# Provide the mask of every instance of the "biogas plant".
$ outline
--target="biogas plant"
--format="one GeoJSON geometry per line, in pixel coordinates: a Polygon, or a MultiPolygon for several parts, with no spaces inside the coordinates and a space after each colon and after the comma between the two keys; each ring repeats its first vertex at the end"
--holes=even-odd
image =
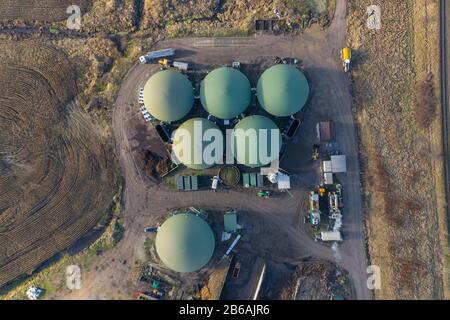
{"type": "Polygon", "coordinates": [[[221,164],[235,164],[249,168],[261,168],[278,160],[283,147],[283,141],[292,137],[301,122],[294,116],[302,111],[308,100],[310,89],[305,75],[295,65],[285,64],[277,64],[264,71],[253,89],[247,76],[240,70],[241,63],[233,63],[234,67],[222,66],[207,73],[203,80],[196,86],[189,80],[188,76],[175,69],[160,71],[150,77],[140,92],[142,108],[146,121],[155,124],[163,140],[170,148],[174,162],[195,170],[204,170],[221,164]]]}
{"type": "Polygon", "coordinates": [[[450,0],[274,0],[158,0],[1,1],[0,7],[0,300],[175,300],[169,306],[152,302],[151,313],[160,307],[168,318],[226,316],[274,316],[280,308],[271,308],[271,301],[337,300],[450,299],[449,257],[450,181],[450,76],[450,0]],[[212,305],[192,300],[225,300],[212,305]],[[262,300],[255,304],[228,301],[262,300]]]}
{"type": "MultiPolygon", "coordinates": [[[[219,65],[170,61],[167,57],[176,55],[174,49],[164,49],[141,57],[141,63],[150,71],[141,80],[138,95],[139,107],[146,125],[140,118],[136,128],[144,128],[146,152],[134,159],[146,178],[150,178],[185,206],[167,210],[154,225],[144,229],[152,243],[150,247],[152,266],[147,273],[147,278],[167,276],[165,283],[172,283],[171,287],[184,287],[213,274],[225,264],[225,279],[230,267],[234,278],[238,278],[243,260],[248,259],[257,261],[244,269],[254,278],[263,277],[266,263],[259,257],[241,253],[236,258],[236,250],[247,228],[251,228],[252,222],[242,222],[240,212],[242,199],[252,198],[247,201],[281,201],[285,197],[295,198],[299,192],[293,183],[297,173],[285,168],[284,156],[292,144],[298,145],[310,138],[301,129],[310,107],[310,84],[298,59],[277,58],[252,64],[239,61],[219,65]]],[[[322,221],[321,217],[332,212],[324,210],[323,203],[328,199],[328,191],[335,191],[333,173],[345,172],[345,160],[327,158],[319,188],[310,195],[311,208],[307,213],[313,237],[322,241],[340,240],[340,187],[329,198],[333,200],[333,218],[322,221]],[[332,229],[324,231],[323,224],[332,229]]],[[[318,148],[314,145],[312,159],[304,152],[294,151],[301,155],[296,162],[305,163],[303,171],[320,171],[318,148]]],[[[323,141],[331,140],[331,122],[324,121],[317,124],[317,133],[323,141]]],[[[233,281],[227,281],[227,286],[234,286],[233,281]]],[[[155,289],[154,292],[173,292],[155,289]]],[[[250,286],[259,281],[249,281],[250,286]]]]}

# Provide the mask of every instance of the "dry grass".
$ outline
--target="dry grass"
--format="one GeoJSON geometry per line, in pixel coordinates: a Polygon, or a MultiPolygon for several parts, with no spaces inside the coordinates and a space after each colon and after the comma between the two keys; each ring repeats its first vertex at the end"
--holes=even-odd
{"type": "Polygon", "coordinates": [[[382,290],[375,292],[377,299],[428,299],[443,297],[441,253],[438,230],[444,226],[440,218],[442,211],[441,177],[442,151],[435,137],[439,137],[440,114],[436,109],[434,88],[440,86],[430,74],[438,74],[438,15],[437,0],[385,1],[381,3],[383,27],[378,31],[366,29],[366,8],[373,3],[367,0],[358,1],[352,0],[349,6],[349,44],[356,52],[357,64],[353,74],[355,103],[360,133],[363,165],[365,169],[364,185],[367,197],[369,249],[372,264],[382,267],[382,290]]]}
{"type": "Polygon", "coordinates": [[[429,128],[435,118],[436,110],[436,96],[434,90],[434,83],[433,74],[430,72],[423,81],[417,82],[415,87],[416,91],[415,115],[415,119],[419,126],[423,129],[429,128]]]}
{"type": "MultiPolygon", "coordinates": [[[[208,35],[247,35],[253,31],[255,19],[264,18],[275,19],[274,9],[278,9],[282,15],[287,25],[297,24],[303,19],[318,18],[319,22],[326,15],[332,16],[335,0],[313,0],[303,1],[281,0],[227,0],[223,1],[195,0],[188,1],[182,0],[124,0],[120,1],[106,0],[84,0],[77,3],[82,11],[82,31],[115,34],[128,34],[139,30],[145,32],[155,30],[170,37],[176,36],[191,35],[203,36],[208,35]]],[[[56,27],[62,30],[66,30],[66,21],[70,15],[65,12],[71,2],[50,0],[29,2],[24,0],[0,5],[0,26],[15,27],[19,26],[48,27],[56,27]]]]}
{"type": "Polygon", "coordinates": [[[83,17],[82,24],[83,22],[82,31],[94,32],[121,33],[121,32],[126,33],[136,30],[136,9],[134,0],[115,1],[111,0],[94,0],[91,8],[83,17]]]}
{"type": "MultiPolygon", "coordinates": [[[[68,7],[74,4],[74,1],[68,0],[16,0],[12,1],[0,1],[0,22],[4,24],[10,24],[19,25],[27,23],[35,23],[32,21],[40,21],[45,22],[60,21],[66,19],[70,15],[66,13],[68,7]]],[[[92,1],[90,0],[79,0],[75,2],[83,12],[89,8],[92,1]]]]}

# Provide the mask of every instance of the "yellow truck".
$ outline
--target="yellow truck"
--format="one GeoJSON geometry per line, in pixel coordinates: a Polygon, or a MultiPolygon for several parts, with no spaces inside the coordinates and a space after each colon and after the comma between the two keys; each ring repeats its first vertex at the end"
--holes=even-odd
{"type": "Polygon", "coordinates": [[[351,52],[350,48],[346,47],[341,50],[341,57],[343,65],[344,71],[347,72],[350,70],[351,58],[351,52]]]}

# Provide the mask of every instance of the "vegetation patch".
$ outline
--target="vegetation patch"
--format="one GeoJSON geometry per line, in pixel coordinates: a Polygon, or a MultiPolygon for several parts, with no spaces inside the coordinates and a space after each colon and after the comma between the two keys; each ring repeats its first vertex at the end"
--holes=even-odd
{"type": "Polygon", "coordinates": [[[374,3],[368,0],[349,0],[348,43],[354,52],[355,61],[352,76],[354,103],[360,136],[361,155],[367,214],[367,229],[371,264],[379,266],[382,271],[382,289],[374,291],[377,299],[440,299],[443,295],[442,279],[444,270],[441,263],[442,248],[439,242],[439,236],[436,232],[442,225],[439,220],[445,203],[442,182],[442,148],[439,113],[434,90],[439,84],[432,75],[439,73],[439,21],[433,17],[439,17],[439,3],[422,0],[400,1],[384,1],[379,4],[382,14],[382,26],[380,30],[373,30],[365,27],[368,17],[366,8],[374,3]]]}

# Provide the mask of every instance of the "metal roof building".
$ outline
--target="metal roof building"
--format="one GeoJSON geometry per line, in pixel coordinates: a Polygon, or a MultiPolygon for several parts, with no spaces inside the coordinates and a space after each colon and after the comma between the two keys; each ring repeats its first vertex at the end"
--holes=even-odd
{"type": "Polygon", "coordinates": [[[237,117],[247,109],[251,100],[251,86],[249,81],[243,73],[233,68],[227,67],[221,67],[210,72],[201,83],[200,94],[201,103],[206,111],[217,118],[227,120],[237,117]]]}
{"type": "Polygon", "coordinates": [[[233,233],[236,232],[238,226],[237,221],[237,214],[234,212],[224,213],[224,231],[229,233],[233,233]]]}
{"type": "Polygon", "coordinates": [[[279,157],[279,153],[281,149],[282,141],[280,131],[276,124],[271,120],[266,117],[258,115],[254,115],[245,118],[238,123],[233,130],[234,142],[234,155],[238,163],[251,167],[259,167],[267,165],[279,157]],[[278,138],[278,146],[272,145],[272,134],[274,135],[275,142],[278,138]]]}
{"type": "Polygon", "coordinates": [[[207,264],[212,258],[215,248],[215,239],[214,234],[209,224],[202,218],[190,212],[187,212],[174,215],[164,222],[158,230],[155,243],[157,253],[162,262],[169,268],[174,271],[182,273],[194,272],[199,270],[207,264]]]}
{"type": "Polygon", "coordinates": [[[321,233],[321,240],[326,242],[331,241],[342,241],[342,236],[340,232],[341,231],[324,231],[322,232],[321,233]]]}
{"type": "Polygon", "coordinates": [[[262,108],[272,115],[279,117],[283,117],[290,116],[298,112],[303,108],[307,101],[309,96],[310,90],[308,82],[303,73],[294,66],[290,65],[280,64],[271,67],[264,72],[258,81],[257,90],[257,96],[262,108]]]}
{"type": "Polygon", "coordinates": [[[175,131],[172,148],[175,155],[181,163],[190,168],[196,170],[201,170],[209,168],[218,162],[223,160],[223,149],[220,150],[220,154],[214,154],[212,155],[218,159],[205,159],[204,154],[205,148],[213,142],[208,141],[204,141],[204,135],[207,130],[211,133],[211,128],[215,134],[222,139],[222,149],[223,147],[223,133],[215,123],[203,118],[194,118],[186,121],[175,131]]]}
{"type": "Polygon", "coordinates": [[[333,173],[345,173],[347,172],[347,168],[346,157],[345,155],[334,155],[336,156],[331,156],[332,170],[333,173]]]}
{"type": "Polygon", "coordinates": [[[175,70],[165,70],[154,74],[147,82],[144,88],[144,103],[151,115],[160,121],[171,122],[179,120],[186,116],[189,113],[193,106],[194,100],[194,93],[192,85],[186,76],[175,70]]]}

